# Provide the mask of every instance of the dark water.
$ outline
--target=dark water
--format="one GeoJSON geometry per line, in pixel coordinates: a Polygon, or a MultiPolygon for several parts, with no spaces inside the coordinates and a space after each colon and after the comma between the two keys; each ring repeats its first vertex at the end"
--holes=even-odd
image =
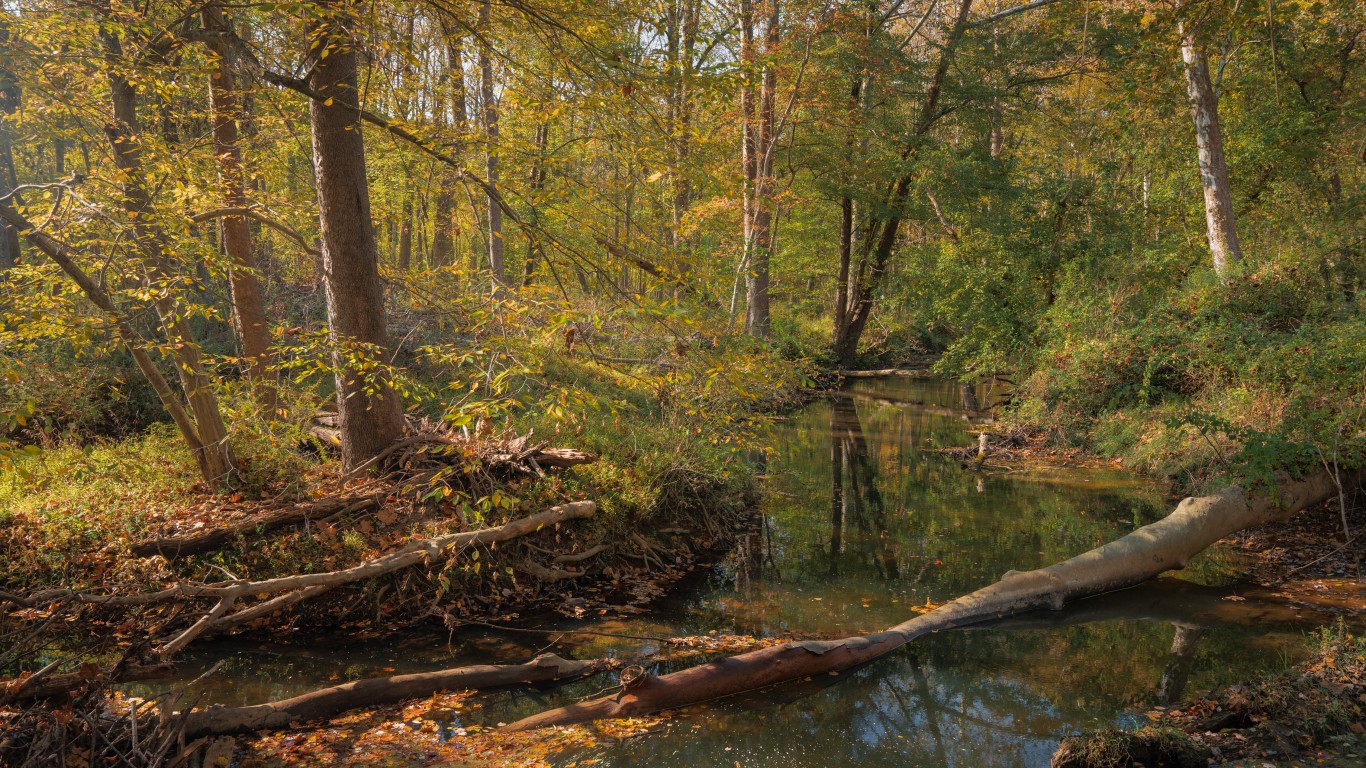
{"type": "MultiPolygon", "coordinates": [[[[935,449],[973,443],[955,386],[905,379],[861,382],[842,397],[812,405],[775,425],[764,465],[764,524],[721,566],[692,580],[642,617],[563,625],[609,632],[662,637],[720,632],[761,635],[801,632],[834,637],[881,629],[904,620],[915,606],[941,602],[994,581],[1006,570],[1044,566],[1100,544],[1166,513],[1161,489],[1121,472],[1093,470],[1022,471],[975,475],[935,449]]],[[[1306,633],[1326,617],[1258,599],[1226,600],[1242,589],[1225,583],[1230,570],[1217,552],[1194,563],[1180,581],[1174,579],[1082,602],[1061,611],[917,639],[909,649],[848,674],[691,709],[651,734],[563,758],[563,762],[599,759],[599,766],[1045,766],[1061,736],[1098,725],[1138,723],[1144,710],[1182,694],[1285,667],[1304,654],[1306,633]]],[[[183,665],[190,679],[219,664],[196,688],[208,703],[243,704],[291,696],[339,680],[492,661],[521,662],[548,644],[545,636],[482,630],[335,647],[222,643],[207,645],[183,665]]],[[[507,722],[597,691],[610,683],[600,678],[546,691],[490,693],[459,725],[507,722]]],[[[630,656],[656,647],[647,640],[579,636],[556,652],[583,658],[612,653],[630,656]]]]}

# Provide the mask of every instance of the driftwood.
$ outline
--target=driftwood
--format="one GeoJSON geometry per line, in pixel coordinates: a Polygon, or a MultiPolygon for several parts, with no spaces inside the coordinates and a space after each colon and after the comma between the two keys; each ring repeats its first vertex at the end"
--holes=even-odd
{"type": "Polygon", "coordinates": [[[389,704],[408,699],[424,697],[446,690],[477,690],[525,684],[572,680],[610,668],[612,664],[607,660],[567,660],[553,654],[543,654],[521,665],[479,665],[429,672],[359,680],[274,702],[249,706],[200,710],[189,714],[185,728],[186,738],[242,733],[260,730],[286,728],[292,723],[322,720],[352,709],[389,704]]]}
{"type": "Polygon", "coordinates": [[[916,369],[892,368],[891,369],[869,370],[836,370],[837,375],[846,378],[863,378],[902,377],[921,379],[934,378],[935,374],[927,369],[916,369]]]}
{"type": "Polygon", "coordinates": [[[197,532],[189,535],[168,537],[150,540],[133,546],[129,553],[137,558],[161,555],[169,559],[187,556],[219,548],[239,536],[255,532],[265,533],[284,527],[317,519],[359,511],[379,505],[383,497],[382,494],[336,497],[297,504],[228,525],[197,532]]]}
{"type": "Polygon", "coordinates": [[[540,713],[506,726],[511,731],[580,723],[604,718],[640,716],[817,675],[831,675],[865,664],[901,647],[920,635],[1045,608],[1057,610],[1070,601],[1135,585],[1163,572],[1184,567],[1188,560],[1231,532],[1283,519],[1337,494],[1338,486],[1327,472],[1302,480],[1282,479],[1274,494],[1249,494],[1236,485],[1212,495],[1184,499],[1170,515],[1105,545],[1049,567],[1027,572],[1009,572],[995,583],[879,633],[830,641],[793,642],[718,660],[660,677],[642,675],[615,695],[540,713]]]}

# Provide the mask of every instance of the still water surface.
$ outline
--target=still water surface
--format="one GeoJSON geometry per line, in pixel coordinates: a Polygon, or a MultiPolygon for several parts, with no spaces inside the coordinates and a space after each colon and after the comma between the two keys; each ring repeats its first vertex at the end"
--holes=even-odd
{"type": "MultiPolygon", "coordinates": [[[[1103,543],[1166,513],[1161,487],[1119,471],[1082,469],[973,474],[935,449],[973,443],[954,385],[896,378],[858,383],[835,399],[814,403],[774,425],[763,465],[763,526],[716,569],[692,578],[642,616],[593,622],[591,628],[626,634],[666,637],[721,632],[762,635],[796,632],[832,637],[875,631],[903,621],[915,606],[941,602],[992,582],[1004,572],[1047,565],[1103,543]]],[[[562,763],[598,759],[597,766],[1045,766],[1061,737],[1097,725],[1138,723],[1144,710],[1192,690],[1234,682],[1292,663],[1304,654],[1306,633],[1324,617],[1278,606],[1223,599],[1238,591],[1216,551],[1177,579],[1082,602],[1063,611],[916,639],[909,649],[847,674],[694,708],[652,734],[563,757],[562,763]]],[[[287,697],[342,679],[434,669],[472,663],[521,662],[545,645],[545,637],[482,630],[451,635],[419,633],[367,644],[294,646],[228,641],[207,645],[182,665],[190,679],[218,663],[218,669],[197,686],[207,703],[246,704],[287,697]]],[[[545,691],[491,692],[455,725],[497,725],[594,693],[609,683],[600,678],[545,691]]],[[[582,658],[612,653],[628,656],[654,649],[649,641],[581,637],[557,652],[582,658]]]]}

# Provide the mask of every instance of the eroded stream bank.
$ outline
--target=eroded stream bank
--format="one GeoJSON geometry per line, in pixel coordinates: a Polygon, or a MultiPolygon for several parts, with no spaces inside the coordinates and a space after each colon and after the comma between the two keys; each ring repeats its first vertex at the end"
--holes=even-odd
{"type": "MultiPolygon", "coordinates": [[[[638,616],[567,620],[560,626],[644,637],[721,634],[843,636],[895,624],[917,608],[947,600],[996,579],[1004,571],[1046,565],[1102,543],[1166,514],[1162,488],[1117,471],[1078,469],[975,475],[936,449],[971,443],[954,385],[899,379],[857,382],[844,396],[811,404],[773,427],[764,468],[763,524],[722,565],[679,586],[672,595],[638,616]]],[[[1135,713],[1194,689],[1242,680],[1301,658],[1307,631],[1332,617],[1228,584],[1233,566],[1218,550],[1192,565],[1183,579],[1084,601],[1055,614],[1019,618],[991,627],[924,637],[911,648],[848,675],[749,696],[682,713],[648,735],[559,757],[560,763],[596,759],[602,764],[791,765],[1045,765],[1061,737],[1082,729],[1135,722],[1135,713]]],[[[554,636],[471,627],[450,634],[418,632],[361,645],[273,645],[241,640],[205,645],[182,658],[182,681],[208,673],[195,687],[205,703],[246,704],[286,697],[343,679],[483,662],[519,662],[546,646],[554,636]]],[[[473,725],[496,725],[597,692],[607,683],[600,678],[541,692],[504,692],[480,696],[439,724],[450,737],[473,725]]],[[[654,640],[577,636],[563,639],[556,651],[582,658],[611,654],[630,658],[656,649],[654,640]]],[[[166,688],[167,683],[133,689],[143,695],[166,688]]]]}

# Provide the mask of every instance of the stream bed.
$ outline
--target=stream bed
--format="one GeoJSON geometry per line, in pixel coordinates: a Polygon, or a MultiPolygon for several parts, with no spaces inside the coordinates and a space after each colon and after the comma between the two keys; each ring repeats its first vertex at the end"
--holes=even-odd
{"type": "MultiPolygon", "coordinates": [[[[969,418],[952,383],[909,379],[859,381],[836,397],[816,402],[774,423],[763,463],[763,524],[720,565],[693,576],[640,616],[564,622],[559,626],[651,638],[717,633],[838,637],[879,630],[905,620],[911,612],[989,584],[1006,571],[1041,567],[1098,545],[1166,514],[1169,501],[1154,483],[1116,470],[1078,469],[973,473],[936,449],[973,444],[969,418]]],[[[1066,609],[918,639],[907,649],[852,672],[685,710],[648,734],[560,757],[560,764],[596,759],[595,766],[1045,766],[1061,737],[1096,726],[1138,724],[1144,711],[1193,691],[1236,682],[1295,663],[1306,653],[1308,633],[1327,617],[1283,605],[1239,599],[1229,556],[1216,549],[1193,562],[1182,577],[1080,602],[1066,609]]],[[[549,645],[545,635],[480,629],[455,633],[423,631],[366,643],[293,645],[229,639],[206,644],[182,657],[180,683],[205,675],[192,688],[205,704],[241,705],[287,697],[348,679],[481,663],[518,663],[549,645]]],[[[450,729],[507,722],[598,692],[612,681],[601,677],[546,690],[490,692],[477,698],[480,705],[451,714],[450,729]]],[[[649,639],[577,636],[554,650],[580,658],[611,654],[629,657],[658,647],[649,639]]],[[[150,696],[172,683],[130,686],[130,692],[150,696]]]]}

